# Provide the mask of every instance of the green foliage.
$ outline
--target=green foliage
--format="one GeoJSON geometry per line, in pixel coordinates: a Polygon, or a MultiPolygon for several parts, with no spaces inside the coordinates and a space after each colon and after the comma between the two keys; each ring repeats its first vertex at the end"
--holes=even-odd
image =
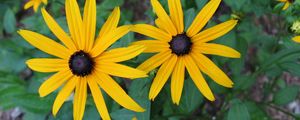
{"type": "MultiPolygon", "coordinates": [[[[194,84],[187,72],[185,78],[183,90],[179,106],[172,103],[170,92],[170,82],[167,83],[154,101],[148,100],[148,95],[151,84],[158,70],[156,69],[150,72],[149,77],[133,80],[115,77],[115,78],[129,95],[147,111],[139,113],[125,109],[119,105],[103,92],[108,109],[112,118],[118,120],[131,120],[134,116],[139,120],[162,119],[176,120],[187,119],[193,119],[200,120],[204,119],[251,120],[266,120],[273,119],[274,113],[270,112],[270,109],[283,113],[283,118],[290,117],[296,119],[300,119],[300,113],[295,113],[287,107],[290,103],[299,100],[299,89],[300,65],[299,63],[300,47],[299,43],[295,43],[291,39],[298,34],[289,28],[295,23],[300,20],[300,0],[296,0],[287,10],[281,11],[283,4],[273,0],[223,0],[219,8],[213,17],[205,27],[204,29],[211,27],[228,20],[232,18],[239,20],[238,25],[230,32],[224,36],[212,42],[226,45],[235,49],[241,53],[241,59],[235,59],[227,58],[216,56],[209,56],[209,58],[227,74],[231,78],[234,83],[233,89],[228,89],[217,84],[214,81],[204,74],[206,80],[209,84],[216,97],[216,101],[212,102],[205,99],[194,84]]],[[[57,91],[46,97],[42,98],[38,96],[38,87],[52,74],[40,73],[31,71],[25,64],[26,60],[33,58],[45,58],[52,57],[40,51],[29,44],[17,34],[17,30],[22,29],[26,29],[36,31],[57,41],[58,40],[49,29],[45,23],[40,11],[34,13],[32,9],[23,10],[25,0],[1,0],[0,9],[0,112],[19,107],[24,114],[22,118],[25,120],[68,120],[73,119],[73,105],[72,98],[66,101],[56,116],[52,116],[51,111],[53,102],[57,94],[57,91]]],[[[156,17],[148,0],[97,0],[97,34],[102,25],[107,18],[114,7],[120,6],[121,10],[121,19],[119,25],[142,23],[154,24],[156,17]]],[[[184,15],[185,31],[189,27],[198,13],[209,0],[181,0],[184,11],[184,15]]],[[[64,1],[58,0],[48,0],[48,4],[46,8],[64,30],[68,33],[68,28],[64,11],[64,1]]],[[[101,119],[96,108],[91,95],[88,95],[87,103],[84,118],[86,120],[101,119]]],[[[131,32],[112,45],[109,49],[128,46],[134,41],[145,38],[131,32]]],[[[136,67],[154,54],[142,54],[136,58],[122,63],[126,65],[136,67]]],[[[169,12],[167,0],[159,0],[169,12]]],[[[76,0],[78,1],[82,11],[85,0],[76,0]]]]}

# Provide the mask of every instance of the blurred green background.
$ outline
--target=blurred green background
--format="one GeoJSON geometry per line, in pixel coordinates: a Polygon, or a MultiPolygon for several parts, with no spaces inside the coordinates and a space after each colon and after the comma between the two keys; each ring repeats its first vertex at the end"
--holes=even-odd
{"type": "MultiPolygon", "coordinates": [[[[216,96],[216,102],[210,102],[205,100],[201,94],[191,81],[189,77],[185,80],[183,94],[179,106],[174,105],[171,100],[170,91],[170,83],[167,83],[159,95],[153,103],[148,100],[148,93],[153,77],[157,71],[152,71],[149,78],[140,79],[132,81],[121,78],[115,78],[126,91],[132,97],[148,111],[141,113],[136,113],[122,108],[109,97],[105,95],[106,103],[112,118],[118,120],[131,120],[134,116],[139,120],[147,120],[151,119],[156,120],[207,120],[211,119],[216,120],[267,120],[271,119],[280,120],[289,120],[300,119],[300,101],[299,97],[300,75],[300,67],[299,63],[300,49],[300,44],[292,41],[291,38],[299,33],[300,27],[291,30],[292,25],[300,21],[300,0],[296,0],[288,10],[284,11],[281,10],[283,4],[273,0],[223,0],[219,8],[207,26],[209,27],[232,18],[240,19],[239,23],[234,30],[213,42],[224,44],[232,47],[239,51],[242,55],[241,59],[230,59],[221,57],[211,56],[210,58],[230,76],[235,84],[233,89],[227,89],[214,83],[209,77],[205,76],[216,96]]],[[[26,59],[41,57],[50,57],[24,41],[16,32],[19,29],[28,29],[45,35],[57,40],[47,27],[43,20],[40,11],[34,13],[32,9],[24,10],[23,7],[27,0],[0,0],[0,120],[72,120],[72,101],[70,100],[65,103],[55,118],[51,113],[52,104],[57,93],[53,93],[45,98],[40,98],[37,92],[39,87],[44,80],[48,78],[51,74],[40,73],[31,71],[25,64],[26,59]]],[[[112,10],[116,6],[121,6],[121,21],[119,25],[139,23],[147,23],[152,24],[156,17],[153,12],[149,0],[97,0],[97,32],[112,10]]],[[[181,0],[185,15],[185,25],[188,26],[208,0],[181,0]]],[[[64,0],[48,0],[47,8],[50,13],[67,32],[67,27],[64,9],[64,0]]],[[[84,119],[87,120],[96,120],[100,118],[90,95],[88,98],[84,119]]],[[[111,47],[117,47],[128,46],[131,42],[143,38],[133,33],[129,33],[111,47]]],[[[152,54],[144,54],[123,64],[132,66],[137,66],[152,54]]],[[[77,0],[83,10],[84,0],[77,0]]],[[[166,9],[167,7],[167,0],[160,0],[166,9]]]]}

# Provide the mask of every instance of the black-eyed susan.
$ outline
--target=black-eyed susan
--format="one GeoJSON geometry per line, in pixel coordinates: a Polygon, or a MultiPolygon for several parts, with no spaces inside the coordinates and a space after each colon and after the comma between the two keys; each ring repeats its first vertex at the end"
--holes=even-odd
{"type": "Polygon", "coordinates": [[[282,9],[283,10],[289,9],[287,8],[295,1],[293,0],[276,0],[283,3],[284,3],[284,5],[282,9]]]}
{"type": "Polygon", "coordinates": [[[101,92],[99,88],[101,88],[120,105],[130,110],[138,112],[142,112],[145,110],[140,106],[130,97],[126,93],[112,78],[110,75],[128,78],[134,78],[147,77],[146,72],[122,65],[117,63],[119,62],[131,59],[141,53],[146,47],[139,45],[135,45],[125,48],[119,48],[107,51],[105,50],[120,38],[129,32],[132,26],[128,25],[117,27],[119,22],[120,14],[119,6],[115,8],[112,13],[102,27],[97,38],[95,40],[96,18],[96,0],[87,0],[84,7],[83,20],[76,0],[66,0],[65,4],[66,16],[70,33],[70,37],[49,14],[43,7],[42,12],[43,17],[48,27],[53,33],[65,46],[59,44],[47,37],[32,31],[24,30],[20,30],[19,33],[24,39],[34,46],[43,51],[59,58],[43,58],[31,59],[26,62],[31,69],[41,72],[57,72],[42,84],[39,89],[39,93],[41,97],[48,95],[62,86],[61,90],[58,94],[54,102],[52,111],[55,116],[64,102],[74,90],[73,115],[75,120],[82,120],[84,113],[87,94],[87,89],[90,89],[93,98],[96,106],[102,118],[106,120],[110,118],[106,105],[101,92]]]}
{"type": "Polygon", "coordinates": [[[38,10],[39,5],[43,3],[43,4],[47,4],[47,0],[30,0],[24,5],[24,9],[26,10],[30,8],[30,7],[34,7],[33,8],[35,12],[38,10]]]}
{"type": "Polygon", "coordinates": [[[184,26],[183,13],[180,0],[168,0],[168,4],[170,13],[170,17],[165,11],[158,0],[151,0],[151,3],[158,18],[156,19],[155,23],[157,27],[145,24],[138,24],[133,27],[132,31],[154,38],[156,40],[144,40],[133,43],[135,45],[144,45],[147,47],[144,53],[158,53],[147,60],[137,68],[148,72],[160,66],[156,76],[154,79],[150,89],[149,99],[154,100],[170,76],[171,76],[171,93],[172,99],[175,104],[179,104],[185,77],[185,68],[186,68],[196,86],[205,97],[211,101],[215,100],[214,96],[201,73],[202,72],[210,76],[216,83],[229,88],[233,87],[233,83],[225,73],[221,70],[207,57],[204,54],[216,55],[234,58],[240,58],[240,53],[229,47],[213,43],[207,43],[229,32],[237,24],[237,20],[230,20],[203,31],[199,32],[207,23],[217,9],[221,1],[222,0],[210,0],[198,14],[186,32],[184,30],[184,26]]]}

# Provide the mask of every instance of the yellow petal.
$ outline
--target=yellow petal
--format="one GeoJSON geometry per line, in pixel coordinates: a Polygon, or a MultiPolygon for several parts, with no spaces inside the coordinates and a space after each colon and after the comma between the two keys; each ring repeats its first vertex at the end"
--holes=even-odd
{"type": "Polygon", "coordinates": [[[136,78],[147,77],[147,73],[143,71],[126,66],[119,64],[110,62],[100,61],[102,62],[98,61],[100,62],[96,63],[96,67],[95,68],[100,71],[104,73],[109,74],[115,76],[129,78],[136,78]]]}
{"type": "Polygon", "coordinates": [[[87,97],[87,81],[85,77],[84,78],[80,78],[80,79],[77,85],[76,86],[75,94],[74,97],[73,110],[73,114],[74,120],[82,120],[84,114],[86,101],[87,97]]]}
{"type": "Polygon", "coordinates": [[[43,58],[40,58],[36,59],[31,59],[27,61],[26,62],[26,63],[29,67],[30,68],[35,71],[42,72],[55,72],[60,71],[69,67],[68,65],[68,61],[67,60],[59,59],[49,59],[43,58]]]}
{"type": "Polygon", "coordinates": [[[24,6],[24,8],[25,10],[33,6],[34,5],[34,1],[28,1],[24,6]]]}
{"type": "Polygon", "coordinates": [[[234,28],[238,21],[236,20],[230,20],[225,22],[224,22],[215,26],[205,30],[202,32],[201,32],[193,37],[192,38],[192,42],[197,43],[197,42],[202,43],[210,41],[220,37],[224,35],[230,31],[234,28]]]}
{"type": "Polygon", "coordinates": [[[65,32],[58,24],[45,9],[46,8],[42,8],[42,13],[44,20],[49,28],[56,37],[65,45],[72,51],[76,51],[77,48],[76,47],[73,41],[72,40],[65,32]]]}
{"type": "Polygon", "coordinates": [[[85,6],[84,8],[83,25],[84,33],[85,49],[86,51],[90,51],[92,49],[94,41],[95,36],[96,24],[96,0],[86,0],[85,6]]]}
{"type": "Polygon", "coordinates": [[[184,84],[185,68],[184,64],[183,57],[178,57],[178,59],[172,74],[171,87],[171,92],[172,100],[175,104],[179,105],[180,100],[182,92],[182,91],[184,84]]]}
{"type": "Polygon", "coordinates": [[[97,109],[100,114],[101,118],[104,120],[110,120],[110,118],[107,107],[106,106],[103,96],[100,89],[97,84],[96,79],[98,79],[98,78],[93,76],[88,79],[88,84],[91,91],[92,96],[95,103],[97,109]]]}
{"type": "Polygon", "coordinates": [[[232,88],[233,84],[233,83],[227,75],[221,70],[209,59],[205,56],[199,53],[197,53],[193,52],[192,55],[193,58],[196,63],[201,70],[210,77],[217,83],[225,87],[232,88]]]}
{"type": "Polygon", "coordinates": [[[235,58],[240,58],[240,56],[241,56],[239,52],[229,47],[223,45],[212,43],[205,43],[198,45],[194,45],[196,46],[191,49],[196,52],[200,52],[204,54],[217,55],[226,57],[235,58]]]}
{"type": "Polygon", "coordinates": [[[43,3],[46,4],[49,2],[46,0],[42,0],[43,3]]]}
{"type": "Polygon", "coordinates": [[[101,37],[105,36],[111,32],[115,29],[117,28],[119,22],[120,16],[120,9],[119,7],[115,7],[113,11],[110,15],[106,21],[103,25],[98,36],[98,38],[101,37]]]}
{"type": "Polygon", "coordinates": [[[168,0],[168,4],[170,13],[171,20],[172,20],[177,29],[177,33],[180,34],[182,34],[184,29],[183,14],[181,3],[181,1],[179,0],[168,0]]]}
{"type": "Polygon", "coordinates": [[[42,97],[46,96],[57,89],[58,88],[73,76],[70,70],[69,69],[65,69],[55,74],[48,79],[44,82],[42,84],[39,89],[39,93],[40,97],[42,97]]]}
{"type": "Polygon", "coordinates": [[[72,52],[63,46],[48,38],[42,35],[31,31],[25,30],[19,30],[18,33],[28,42],[32,45],[41,50],[47,53],[64,59],[68,59],[72,53],[70,53],[72,52]]]}
{"type": "Polygon", "coordinates": [[[137,67],[137,69],[142,70],[146,72],[148,72],[154,69],[159,66],[171,57],[171,52],[170,50],[168,51],[161,52],[153,56],[147,60],[137,67]]]}
{"type": "Polygon", "coordinates": [[[83,28],[82,21],[80,10],[76,0],[66,0],[65,3],[65,7],[67,22],[71,36],[74,41],[77,45],[80,50],[84,50],[84,45],[85,47],[84,40],[85,42],[83,35],[81,34],[83,34],[82,30],[83,32],[82,26],[83,28]]]}
{"type": "Polygon", "coordinates": [[[137,112],[144,112],[145,110],[140,106],[129,96],[127,94],[110,76],[106,74],[99,71],[94,73],[96,73],[99,79],[96,79],[97,82],[104,91],[118,103],[125,108],[126,108],[130,110],[137,112]]]}
{"type": "Polygon", "coordinates": [[[202,94],[209,100],[214,102],[215,98],[209,87],[207,83],[203,77],[201,73],[193,59],[189,56],[188,55],[184,57],[184,62],[188,72],[194,83],[202,94]]]}
{"type": "Polygon", "coordinates": [[[192,37],[198,33],[207,23],[209,20],[213,15],[217,9],[221,1],[222,0],[210,0],[209,3],[206,4],[203,8],[198,14],[194,20],[189,28],[188,27],[187,34],[188,36],[192,37]]]}
{"type": "Polygon", "coordinates": [[[131,59],[142,53],[145,49],[146,48],[142,45],[133,45],[131,46],[130,46],[126,48],[119,48],[108,51],[103,53],[98,57],[97,56],[96,61],[100,61],[115,62],[119,62],[131,59]]]}
{"type": "Polygon", "coordinates": [[[287,7],[289,7],[291,3],[290,2],[286,2],[283,7],[282,10],[285,10],[289,8],[287,7]]]}
{"type": "Polygon", "coordinates": [[[37,1],[35,1],[33,6],[34,12],[37,12],[39,6],[41,2],[37,1]]]}
{"type": "Polygon", "coordinates": [[[112,31],[114,32],[110,32],[110,34],[105,36],[100,39],[101,38],[97,38],[99,42],[97,42],[93,49],[92,48],[91,53],[92,57],[97,57],[99,55],[105,50],[109,47],[119,39],[129,32],[132,26],[130,25],[125,25],[120,27],[119,27],[116,29],[112,31]]]}
{"type": "Polygon", "coordinates": [[[175,36],[177,33],[175,25],[173,23],[168,15],[164,9],[158,1],[159,0],[151,0],[151,3],[154,10],[159,19],[161,19],[163,23],[167,26],[168,26],[168,29],[167,30],[172,34],[170,35],[175,36]]]}
{"type": "Polygon", "coordinates": [[[150,25],[144,24],[136,24],[138,25],[134,25],[134,28],[133,26],[132,31],[148,36],[153,38],[159,40],[166,42],[167,42],[171,41],[172,37],[172,36],[162,30],[150,25]]]}
{"type": "Polygon", "coordinates": [[[164,85],[167,81],[172,72],[177,61],[177,56],[173,54],[169,60],[168,60],[164,63],[162,65],[158,71],[156,77],[154,79],[149,92],[149,99],[151,99],[153,101],[161,90],[164,85]]]}
{"type": "Polygon", "coordinates": [[[138,41],[131,44],[136,45],[142,45],[146,47],[146,49],[142,52],[147,53],[153,53],[166,51],[171,49],[169,49],[170,45],[168,43],[157,40],[140,40],[142,41],[138,41]]]}
{"type": "Polygon", "coordinates": [[[171,35],[171,34],[168,27],[164,22],[165,21],[160,20],[162,19],[157,18],[155,21],[155,23],[158,28],[171,35]]]}
{"type": "Polygon", "coordinates": [[[300,36],[295,36],[297,37],[293,37],[292,40],[298,43],[300,43],[300,36]]]}
{"type": "Polygon", "coordinates": [[[60,92],[58,94],[54,102],[52,112],[55,117],[57,113],[63,104],[66,100],[71,94],[75,88],[75,87],[77,84],[79,80],[79,78],[74,76],[75,77],[73,77],[69,80],[68,81],[64,86],[60,92]]]}

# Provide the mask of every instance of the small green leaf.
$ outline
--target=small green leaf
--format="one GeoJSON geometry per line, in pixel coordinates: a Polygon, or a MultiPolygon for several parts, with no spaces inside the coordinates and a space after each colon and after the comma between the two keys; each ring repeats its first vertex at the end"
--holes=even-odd
{"type": "Polygon", "coordinates": [[[196,9],[191,8],[187,10],[186,9],[184,16],[185,14],[184,18],[185,17],[184,19],[185,23],[185,30],[187,30],[192,23],[194,19],[195,15],[196,17],[195,10],[196,9]]]}
{"type": "Polygon", "coordinates": [[[243,103],[239,100],[234,99],[234,100],[231,101],[232,106],[230,108],[228,113],[227,120],[250,120],[250,116],[247,108],[244,104],[245,103],[243,103]]]}
{"type": "Polygon", "coordinates": [[[6,32],[11,34],[11,33],[15,32],[16,28],[16,19],[13,11],[9,8],[8,8],[5,13],[4,15],[3,22],[4,29],[6,32]]]}
{"type": "Polygon", "coordinates": [[[297,97],[299,90],[299,86],[289,86],[287,87],[282,89],[275,93],[274,98],[274,103],[278,105],[285,105],[293,101],[297,97]]]}

